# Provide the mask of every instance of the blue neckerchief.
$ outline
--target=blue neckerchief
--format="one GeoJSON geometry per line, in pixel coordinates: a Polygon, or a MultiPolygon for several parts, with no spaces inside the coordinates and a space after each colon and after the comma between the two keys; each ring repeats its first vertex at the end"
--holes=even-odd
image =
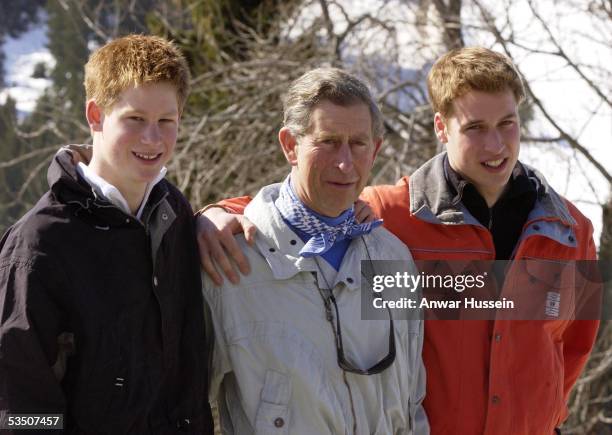
{"type": "Polygon", "coordinates": [[[338,223],[332,226],[323,220],[321,216],[306,207],[297,196],[292,188],[289,175],[282,184],[275,205],[283,218],[294,227],[311,237],[300,251],[300,255],[304,257],[311,257],[326,253],[338,242],[348,239],[352,239],[368,233],[373,229],[381,225],[383,221],[379,220],[360,224],[356,222],[353,207],[346,210],[337,218],[332,218],[338,223]]]}
{"type": "MultiPolygon", "coordinates": [[[[336,242],[328,251],[320,256],[326,261],[337,271],[339,270],[345,254],[351,242],[351,239],[346,239],[336,242]]],[[[295,227],[283,218],[283,220],[300,238],[305,244],[308,240],[312,237],[299,229],[295,227]]],[[[329,225],[333,226],[337,223],[341,222],[338,217],[332,218],[320,215],[308,208],[309,210],[329,225]]]]}

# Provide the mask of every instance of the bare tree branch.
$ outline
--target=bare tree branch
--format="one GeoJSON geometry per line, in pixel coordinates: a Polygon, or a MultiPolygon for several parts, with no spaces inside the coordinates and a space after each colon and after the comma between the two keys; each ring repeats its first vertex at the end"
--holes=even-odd
{"type": "MultiPolygon", "coordinates": [[[[558,132],[561,138],[567,142],[571,147],[579,151],[599,172],[611,185],[612,183],[612,176],[608,170],[592,155],[590,151],[575,138],[559,125],[557,121],[551,116],[541,101],[535,94],[529,82],[525,79],[524,83],[525,89],[532,103],[539,108],[541,113],[546,119],[558,132]]],[[[503,38],[501,33],[495,25],[495,21],[493,17],[487,9],[482,4],[479,0],[471,0],[479,7],[483,19],[491,32],[495,37],[497,41],[502,47],[507,55],[511,56],[508,46],[507,41],[503,38]]],[[[517,64],[517,69],[520,69],[517,64]]]]}
{"type": "Polygon", "coordinates": [[[612,102],[591,79],[587,76],[577,64],[571,60],[563,48],[558,42],[552,33],[548,25],[535,8],[532,0],[528,0],[528,4],[532,12],[548,35],[551,43],[553,43],[557,50],[555,55],[562,58],[584,81],[602,100],[606,102],[609,107],[612,107],[612,102]]]}

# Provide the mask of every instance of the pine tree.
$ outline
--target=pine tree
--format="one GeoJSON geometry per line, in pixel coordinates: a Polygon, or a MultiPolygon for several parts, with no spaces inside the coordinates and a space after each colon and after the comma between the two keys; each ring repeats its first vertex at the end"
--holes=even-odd
{"type": "MultiPolygon", "coordinates": [[[[0,166],[0,231],[2,232],[16,220],[22,208],[15,201],[15,193],[19,191],[24,177],[23,170],[25,169],[20,165],[5,166],[7,167],[0,166]]],[[[4,104],[0,106],[0,162],[6,162],[20,155],[22,151],[22,145],[15,131],[17,113],[15,100],[9,97],[4,104]]]]}
{"type": "Polygon", "coordinates": [[[52,95],[56,108],[54,120],[60,128],[67,126],[67,131],[74,130],[73,121],[82,119],[85,100],[83,89],[83,66],[86,62],[89,54],[88,45],[91,31],[83,21],[75,8],[64,9],[59,2],[49,2],[47,6],[48,20],[48,49],[57,62],[50,74],[52,82],[52,95]],[[66,117],[71,119],[66,123],[66,117]]]}

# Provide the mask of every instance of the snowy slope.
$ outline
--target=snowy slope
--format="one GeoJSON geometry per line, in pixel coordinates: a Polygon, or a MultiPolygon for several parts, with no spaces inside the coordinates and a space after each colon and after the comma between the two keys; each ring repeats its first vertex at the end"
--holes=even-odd
{"type": "Polygon", "coordinates": [[[22,117],[34,109],[36,100],[42,93],[46,87],[50,86],[51,81],[44,78],[31,78],[37,63],[45,63],[48,72],[55,64],[55,60],[46,48],[47,41],[45,25],[36,24],[18,38],[8,38],[3,47],[6,56],[5,65],[6,74],[5,78],[6,88],[0,91],[0,104],[4,103],[9,95],[16,100],[17,109],[22,117]]]}

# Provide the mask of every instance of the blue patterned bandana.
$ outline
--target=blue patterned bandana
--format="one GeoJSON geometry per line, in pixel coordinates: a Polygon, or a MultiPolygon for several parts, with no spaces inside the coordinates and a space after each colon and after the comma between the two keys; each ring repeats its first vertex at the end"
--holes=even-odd
{"type": "Polygon", "coordinates": [[[384,222],[380,219],[373,222],[357,224],[354,214],[354,206],[341,214],[342,220],[337,226],[332,226],[323,221],[304,205],[293,190],[288,176],[281,186],[279,196],[275,202],[275,205],[284,219],[293,226],[307,234],[311,237],[300,251],[300,255],[304,257],[311,257],[324,254],[332,248],[335,243],[347,239],[352,239],[369,233],[384,222]]]}

